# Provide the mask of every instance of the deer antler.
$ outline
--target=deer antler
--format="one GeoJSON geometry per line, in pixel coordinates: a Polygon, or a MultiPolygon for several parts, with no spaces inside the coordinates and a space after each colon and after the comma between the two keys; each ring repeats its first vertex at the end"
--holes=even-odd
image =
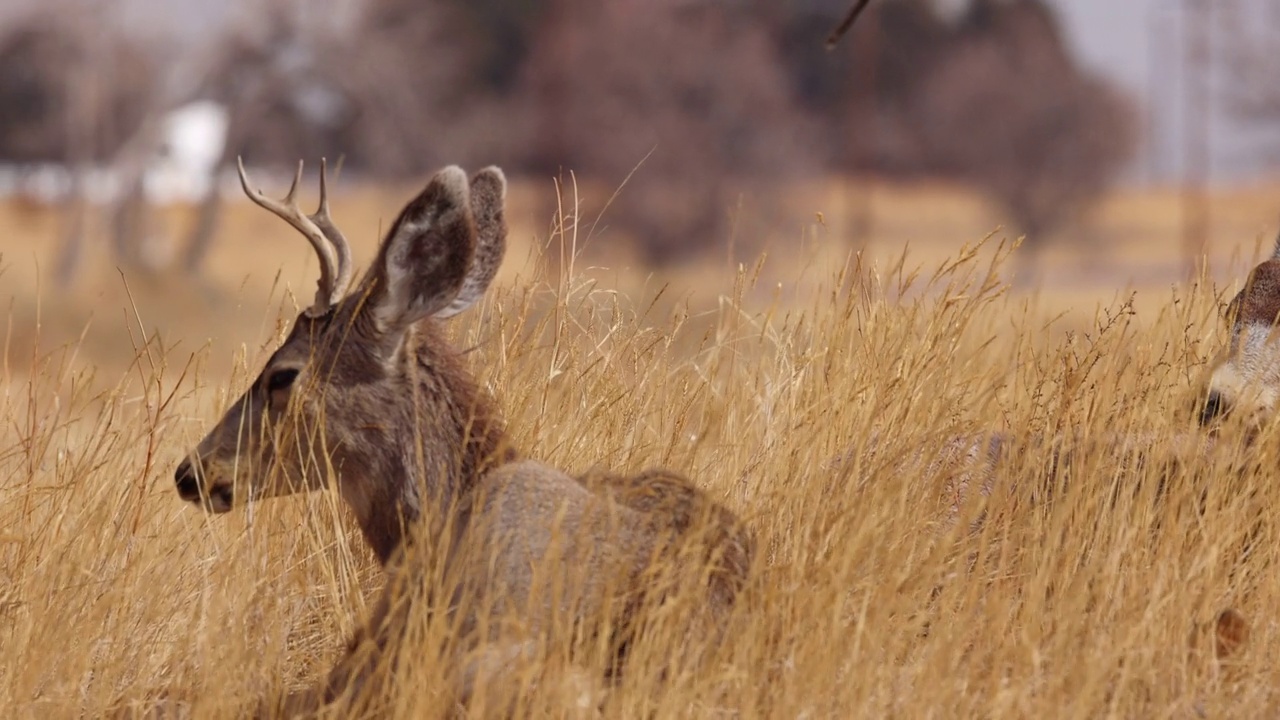
{"type": "Polygon", "coordinates": [[[238,157],[237,162],[242,187],[247,196],[256,204],[284,220],[302,234],[311,244],[318,255],[321,274],[314,303],[303,313],[310,317],[318,317],[329,311],[344,295],[352,273],[350,246],[330,218],[327,194],[326,163],[322,159],[320,181],[320,200],[318,210],[313,215],[305,215],[298,206],[296,196],[303,172],[303,162],[299,161],[298,167],[288,193],[281,201],[268,198],[259,190],[252,190],[242,159],[238,157]]]}
{"type": "MultiPolygon", "coordinates": [[[[336,268],[334,284],[331,296],[335,303],[345,295],[353,274],[352,257],[349,244],[345,237],[333,222],[330,215],[327,194],[327,160],[321,157],[319,209],[308,218],[320,228],[325,237],[329,240],[335,253],[336,268]]],[[[336,172],[341,172],[342,160],[340,156],[336,172]]]]}

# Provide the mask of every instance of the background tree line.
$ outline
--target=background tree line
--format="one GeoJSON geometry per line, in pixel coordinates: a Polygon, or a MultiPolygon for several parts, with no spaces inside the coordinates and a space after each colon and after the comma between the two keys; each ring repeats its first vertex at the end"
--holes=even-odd
{"type": "Polygon", "coordinates": [[[240,153],[260,164],[288,165],[300,157],[345,156],[348,171],[388,179],[418,176],[443,163],[500,164],[514,174],[561,175],[568,172],[615,187],[627,179],[624,194],[609,210],[609,222],[640,239],[648,260],[666,263],[725,243],[734,205],[746,206],[768,223],[785,219],[786,203],[773,198],[797,179],[832,173],[872,175],[906,181],[925,178],[959,181],[986,193],[1032,243],[1047,239],[1099,197],[1131,158],[1138,142],[1136,113],[1127,97],[1075,61],[1053,9],[1043,0],[972,0],[958,8],[925,0],[886,0],[874,3],[835,52],[827,52],[822,41],[847,8],[847,0],[275,0],[237,6],[221,29],[197,41],[159,43],[110,24],[109,9],[72,2],[45,3],[0,30],[0,162],[107,163],[138,176],[158,114],[194,99],[211,99],[228,107],[229,127],[222,167],[240,153]]]}

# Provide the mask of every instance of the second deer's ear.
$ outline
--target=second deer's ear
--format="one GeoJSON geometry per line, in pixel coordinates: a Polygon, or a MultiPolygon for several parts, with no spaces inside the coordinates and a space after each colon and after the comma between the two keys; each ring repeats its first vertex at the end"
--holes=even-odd
{"type": "Polygon", "coordinates": [[[405,206],[384,240],[373,269],[376,283],[368,307],[381,332],[401,333],[415,323],[448,307],[457,297],[467,278],[476,251],[476,228],[470,208],[470,190],[465,173],[456,166],[449,166],[437,173],[420,194],[405,206]]]}

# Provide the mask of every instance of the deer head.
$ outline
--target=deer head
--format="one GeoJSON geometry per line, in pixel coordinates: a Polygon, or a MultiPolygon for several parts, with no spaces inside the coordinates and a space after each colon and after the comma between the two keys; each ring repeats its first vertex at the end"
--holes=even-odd
{"type": "Polygon", "coordinates": [[[1252,425],[1271,416],[1280,397],[1280,335],[1277,331],[1277,321],[1280,316],[1280,237],[1271,256],[1252,270],[1243,288],[1226,307],[1225,317],[1231,328],[1230,341],[1221,358],[1216,362],[1209,381],[1208,393],[1201,412],[1201,424],[1207,424],[1230,412],[1244,415],[1252,425]]]}
{"type": "Polygon", "coordinates": [[[243,501],[320,488],[331,478],[356,514],[373,548],[384,560],[399,542],[403,521],[417,519],[425,500],[449,502],[488,460],[504,452],[502,427],[443,335],[439,321],[465,310],[484,293],[497,271],[505,249],[505,178],[497,167],[486,168],[470,179],[456,165],[440,170],[402,210],[384,238],[372,267],[349,293],[352,274],[350,246],[329,217],[325,165],[321,165],[319,210],[308,216],[299,209],[296,196],[302,173],[302,163],[284,200],[274,201],[251,189],[242,163],[239,168],[243,189],[254,202],[283,219],[306,238],[320,259],[320,278],[314,303],[298,316],[289,335],[250,386],[174,472],[179,496],[212,512],[225,512],[243,501]]]}

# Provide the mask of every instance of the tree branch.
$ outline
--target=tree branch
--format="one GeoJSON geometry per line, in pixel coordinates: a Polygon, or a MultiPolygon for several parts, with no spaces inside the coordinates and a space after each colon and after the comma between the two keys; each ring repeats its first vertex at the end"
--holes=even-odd
{"type": "Polygon", "coordinates": [[[829,51],[833,50],[843,37],[849,30],[866,7],[871,0],[856,0],[854,5],[841,22],[832,32],[828,37],[826,41],[826,49],[829,51]]]}

